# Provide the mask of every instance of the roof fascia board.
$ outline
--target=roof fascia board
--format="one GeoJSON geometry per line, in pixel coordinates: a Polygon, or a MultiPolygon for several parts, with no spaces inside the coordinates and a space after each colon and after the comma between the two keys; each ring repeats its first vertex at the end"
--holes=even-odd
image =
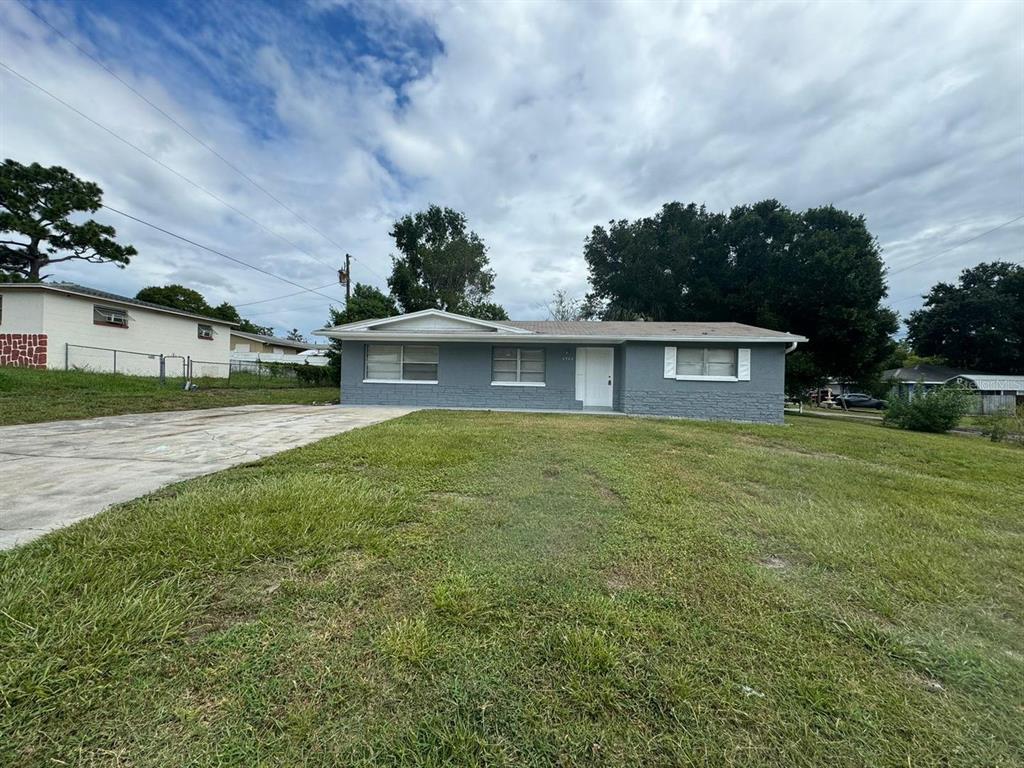
{"type": "Polygon", "coordinates": [[[312,334],[337,339],[370,341],[374,340],[391,341],[487,341],[515,339],[530,343],[563,343],[568,342],[594,345],[623,343],[627,341],[664,343],[672,342],[763,343],[778,343],[807,342],[806,337],[793,335],[777,336],[717,336],[709,335],[687,336],[640,336],[618,335],[614,336],[582,335],[555,335],[531,333],[527,340],[516,334],[472,333],[417,333],[413,332],[397,333],[366,331],[337,327],[316,330],[312,334]]]}
{"type": "MultiPolygon", "coordinates": [[[[329,329],[321,329],[321,331],[331,330],[338,331],[352,331],[388,325],[405,320],[433,316],[460,321],[479,326],[519,335],[532,335],[534,332],[493,321],[489,321],[435,309],[426,309],[415,312],[390,317],[365,320],[333,327],[329,329]]],[[[320,330],[313,333],[321,335],[320,330]]]]}
{"type": "Polygon", "coordinates": [[[146,310],[206,321],[235,328],[236,324],[226,320],[192,313],[169,307],[163,307],[156,305],[144,305],[132,300],[97,295],[76,290],[61,286],[57,286],[44,283],[6,283],[0,285],[0,290],[14,289],[23,290],[42,290],[71,295],[87,299],[96,303],[115,304],[141,310],[146,310]]]}

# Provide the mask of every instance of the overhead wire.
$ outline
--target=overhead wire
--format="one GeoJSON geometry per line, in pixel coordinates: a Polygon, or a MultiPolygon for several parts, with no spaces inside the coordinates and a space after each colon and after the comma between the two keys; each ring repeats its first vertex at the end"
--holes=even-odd
{"type": "Polygon", "coordinates": [[[138,152],[151,161],[177,176],[189,184],[257,226],[262,230],[300,252],[333,270],[337,267],[324,261],[307,250],[270,229],[254,218],[208,189],[175,169],[113,130],[94,119],[58,96],[11,67],[1,60],[0,66],[26,83],[30,85],[89,122],[138,152]]]}
{"type": "MultiPolygon", "coordinates": [[[[229,168],[310,229],[340,251],[345,250],[339,243],[259,183],[216,149],[193,132],[186,126],[119,75],[109,66],[99,58],[83,47],[57,27],[23,0],[17,1],[52,31],[100,67],[108,74],[161,115],[198,144],[216,157],[229,168]]],[[[361,258],[354,256],[349,257],[358,261],[371,272],[386,282],[386,278],[361,258]]]]}
{"type": "Polygon", "coordinates": [[[318,289],[306,287],[290,279],[276,274],[259,266],[255,265],[167,229],[163,227],[121,210],[108,204],[101,204],[103,208],[117,214],[182,241],[191,245],[219,256],[301,289],[301,292],[307,292],[315,294],[334,302],[343,302],[343,300],[323,293],[318,289]]]}

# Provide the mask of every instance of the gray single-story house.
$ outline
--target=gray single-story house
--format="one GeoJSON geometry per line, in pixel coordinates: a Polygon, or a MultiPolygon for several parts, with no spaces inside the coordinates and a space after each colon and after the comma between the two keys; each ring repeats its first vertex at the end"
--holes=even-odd
{"type": "Polygon", "coordinates": [[[317,330],[317,334],[342,341],[341,401],[346,404],[545,410],[614,411],[629,414],[777,423],[783,420],[785,357],[806,337],[729,322],[488,321],[431,309],[399,316],[370,320],[317,330]]]}

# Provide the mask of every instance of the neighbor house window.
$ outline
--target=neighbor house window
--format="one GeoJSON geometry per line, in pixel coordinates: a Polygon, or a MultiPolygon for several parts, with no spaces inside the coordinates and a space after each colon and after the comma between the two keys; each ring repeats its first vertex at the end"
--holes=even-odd
{"type": "Polygon", "coordinates": [[[111,325],[121,327],[128,327],[128,317],[126,311],[97,305],[94,305],[93,312],[94,324],[111,325]]]}
{"type": "Polygon", "coordinates": [[[198,327],[198,339],[213,340],[214,336],[213,328],[211,325],[199,324],[198,327]]]}
{"type": "Polygon", "coordinates": [[[365,380],[383,382],[434,383],[438,382],[438,347],[418,345],[368,345],[366,355],[365,380]]]}
{"type": "Polygon", "coordinates": [[[545,349],[508,347],[494,347],[492,361],[492,384],[499,385],[514,385],[545,386],[545,349]]]}
{"type": "Polygon", "coordinates": [[[696,377],[737,378],[737,350],[724,348],[701,348],[679,347],[676,351],[676,366],[675,371],[676,377],[696,377]]]}

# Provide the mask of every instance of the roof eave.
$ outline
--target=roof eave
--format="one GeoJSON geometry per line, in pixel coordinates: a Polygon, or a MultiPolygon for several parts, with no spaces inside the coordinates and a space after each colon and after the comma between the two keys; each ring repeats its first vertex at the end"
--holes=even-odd
{"type": "Polygon", "coordinates": [[[62,286],[43,283],[1,283],[0,289],[43,290],[62,293],[88,299],[94,302],[116,304],[137,309],[165,313],[187,318],[211,322],[234,328],[239,324],[224,319],[200,315],[172,308],[139,303],[138,301],[110,296],[103,296],[76,290],[62,286]]]}
{"type": "Polygon", "coordinates": [[[666,343],[671,342],[764,343],[802,343],[808,341],[806,337],[794,335],[766,336],[707,335],[651,336],[611,335],[566,335],[531,333],[526,339],[520,334],[487,332],[483,333],[430,333],[418,332],[390,333],[382,331],[369,331],[343,330],[339,327],[318,329],[312,334],[342,340],[423,341],[439,342],[446,341],[464,342],[473,341],[513,340],[531,343],[595,343],[618,344],[629,341],[666,343]]]}

